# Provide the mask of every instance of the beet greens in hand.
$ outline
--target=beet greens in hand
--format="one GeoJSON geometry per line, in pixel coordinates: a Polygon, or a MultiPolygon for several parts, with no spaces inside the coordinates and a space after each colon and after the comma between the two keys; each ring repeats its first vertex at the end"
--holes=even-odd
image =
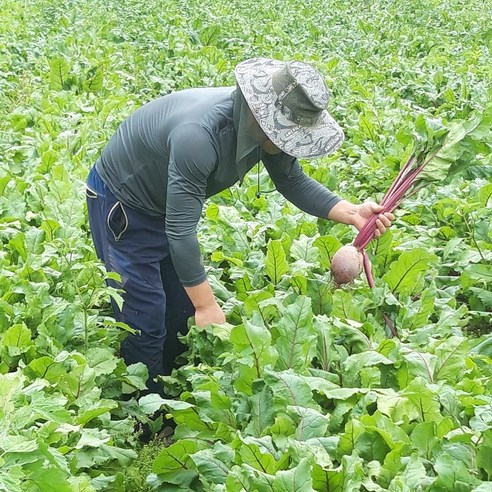
{"type": "MultiPolygon", "coordinates": [[[[369,258],[365,249],[374,237],[378,217],[381,213],[392,212],[407,198],[411,196],[430,183],[444,183],[454,175],[465,170],[470,166],[483,164],[483,157],[479,143],[485,132],[492,133],[492,111],[490,110],[483,114],[478,113],[468,120],[456,122],[448,126],[434,120],[427,120],[420,115],[415,122],[416,133],[412,152],[401,169],[380,203],[383,208],[381,212],[373,215],[360,230],[352,245],[341,248],[332,258],[332,273],[337,285],[353,281],[360,273],[359,265],[362,263],[369,284],[372,289],[375,285],[369,258]]],[[[386,314],[385,321],[395,337],[396,330],[386,314]]]]}

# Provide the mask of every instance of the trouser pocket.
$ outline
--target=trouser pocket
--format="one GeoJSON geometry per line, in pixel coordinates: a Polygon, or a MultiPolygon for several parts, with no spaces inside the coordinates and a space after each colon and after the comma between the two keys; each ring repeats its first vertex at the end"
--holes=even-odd
{"type": "Polygon", "coordinates": [[[119,241],[122,237],[125,232],[128,228],[128,217],[124,207],[121,202],[117,201],[111,208],[108,214],[107,219],[107,226],[109,230],[112,234],[115,241],[119,241]]]}
{"type": "Polygon", "coordinates": [[[98,195],[96,191],[95,191],[87,185],[86,186],[86,197],[89,199],[97,199],[98,197],[98,195]]]}

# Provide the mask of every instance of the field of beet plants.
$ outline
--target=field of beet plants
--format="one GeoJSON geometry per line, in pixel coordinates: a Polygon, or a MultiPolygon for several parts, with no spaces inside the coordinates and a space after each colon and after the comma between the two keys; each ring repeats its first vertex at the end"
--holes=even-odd
{"type": "Polygon", "coordinates": [[[485,492],[492,489],[492,10],[484,0],[367,0],[361,1],[227,0],[1,0],[0,13],[0,492],[87,492],[98,491],[241,492],[485,492]],[[424,145],[450,130],[455,139],[443,158],[451,169],[401,203],[390,231],[367,247],[376,285],[371,290],[363,274],[352,284],[337,289],[329,272],[333,252],[356,237],[354,228],[306,216],[272,190],[273,186],[261,164],[242,184],[207,201],[199,234],[210,281],[227,315],[227,324],[197,329],[191,321],[181,368],[163,380],[168,398],[142,394],[147,369],[141,364],[126,367],[117,350],[128,328],[112,320],[109,299],[121,300],[120,293],[105,287],[107,274],[93,252],[86,215],[84,183],[88,171],[120,121],[144,103],[165,93],[190,87],[234,84],[233,68],[239,61],[256,56],[309,61],[324,74],[331,93],[330,110],[347,133],[345,142],[334,155],[302,164],[308,174],[356,204],[369,199],[380,201],[414,146],[424,145]],[[177,423],[172,438],[162,439],[159,411],[177,423]],[[143,443],[138,428],[152,429],[156,439],[143,443]],[[399,336],[391,336],[383,316],[390,320],[399,336]]]}

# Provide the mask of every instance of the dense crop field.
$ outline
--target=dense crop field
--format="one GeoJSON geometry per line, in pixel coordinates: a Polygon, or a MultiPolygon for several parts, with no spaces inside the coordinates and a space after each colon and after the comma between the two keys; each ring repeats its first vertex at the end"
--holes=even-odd
{"type": "MultiPolygon", "coordinates": [[[[105,0],[1,0],[0,9],[0,491],[117,491],[130,490],[261,492],[492,491],[492,12],[489,0],[342,1],[244,0],[105,0]],[[147,374],[143,365],[126,366],[118,356],[118,346],[128,331],[110,317],[109,299],[120,295],[104,286],[106,273],[93,252],[86,219],[84,181],[92,164],[120,121],[143,103],[174,90],[197,86],[232,85],[234,64],[255,55],[309,61],[324,73],[332,94],[330,109],[346,132],[346,141],[335,155],[303,164],[308,173],[350,201],[380,200],[413,146],[412,135],[428,136],[432,129],[458,122],[483,121],[467,143],[454,151],[471,165],[451,179],[426,187],[403,204],[390,231],[368,247],[377,287],[370,289],[362,276],[352,286],[336,289],[329,273],[331,256],[340,246],[354,240],[354,229],[306,216],[274,192],[258,196],[256,169],[243,184],[208,201],[199,233],[210,280],[227,314],[229,323],[200,330],[192,326],[186,340],[190,348],[180,370],[164,380],[169,399],[140,395],[147,374]],[[173,442],[159,441],[142,445],[133,429],[160,408],[172,416],[177,424],[173,442]],[[390,338],[382,313],[389,315],[400,337],[390,338]]],[[[261,190],[273,188],[260,165],[261,190]]]]}

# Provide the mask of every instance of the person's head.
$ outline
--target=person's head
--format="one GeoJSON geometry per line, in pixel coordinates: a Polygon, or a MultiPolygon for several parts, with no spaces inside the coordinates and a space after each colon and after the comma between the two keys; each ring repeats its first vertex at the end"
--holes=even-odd
{"type": "Polygon", "coordinates": [[[236,65],[235,73],[238,86],[252,114],[260,129],[257,133],[260,144],[265,152],[270,153],[284,152],[295,157],[304,158],[319,157],[330,153],[340,146],[344,137],[343,131],[327,111],[328,93],[322,77],[312,66],[302,62],[284,62],[263,58],[254,58],[236,65]]]}

